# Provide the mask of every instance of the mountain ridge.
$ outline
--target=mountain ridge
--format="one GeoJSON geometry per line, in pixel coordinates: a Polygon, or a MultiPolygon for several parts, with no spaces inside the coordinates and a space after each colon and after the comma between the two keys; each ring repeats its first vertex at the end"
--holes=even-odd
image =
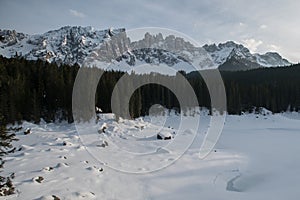
{"type": "Polygon", "coordinates": [[[69,64],[77,64],[82,65],[88,56],[104,42],[108,40],[114,35],[124,32],[125,34],[120,39],[123,44],[122,49],[137,49],[141,47],[157,49],[155,51],[151,51],[149,55],[145,55],[146,52],[142,50],[133,52],[133,54],[125,56],[121,60],[127,60],[125,64],[129,67],[136,64],[138,60],[145,63],[162,64],[166,64],[177,70],[191,71],[193,68],[182,63],[187,61],[191,64],[200,66],[200,68],[213,68],[217,67],[221,70],[235,71],[252,69],[264,67],[286,66],[291,64],[289,61],[283,58],[276,52],[268,52],[264,54],[252,53],[244,46],[231,41],[218,44],[207,44],[202,47],[196,47],[184,39],[170,35],[164,38],[162,34],[152,35],[147,32],[142,40],[132,42],[126,38],[126,31],[124,28],[118,29],[113,29],[97,30],[90,26],[86,27],[76,26],[65,26],[55,30],[51,30],[43,34],[39,34],[31,35],[17,32],[14,30],[0,30],[0,55],[7,57],[13,57],[17,55],[29,60],[34,60],[39,59],[50,62],[69,64]],[[160,48],[164,49],[167,48],[178,55],[174,57],[167,53],[158,52],[160,48]]]}
{"type": "Polygon", "coordinates": [[[203,48],[210,54],[213,61],[219,65],[220,70],[236,70],[240,65],[239,69],[253,69],[263,67],[267,67],[286,66],[292,64],[288,60],[283,58],[276,52],[268,52],[261,54],[256,53],[252,54],[249,49],[242,45],[243,44],[238,44],[232,41],[226,41],[228,42],[218,44],[204,45],[203,48]],[[240,63],[237,66],[236,63],[240,63]]]}

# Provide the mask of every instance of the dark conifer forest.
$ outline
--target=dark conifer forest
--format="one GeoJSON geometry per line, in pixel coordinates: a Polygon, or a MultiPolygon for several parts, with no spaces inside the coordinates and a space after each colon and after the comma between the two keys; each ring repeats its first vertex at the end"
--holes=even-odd
{"type": "MultiPolygon", "coordinates": [[[[34,61],[29,61],[22,58],[5,58],[0,56],[0,115],[2,118],[1,123],[5,124],[17,122],[24,120],[32,121],[36,123],[43,119],[47,122],[58,120],[66,120],[69,122],[73,122],[72,111],[72,94],[73,86],[79,67],[78,65],[70,66],[44,62],[40,60],[34,61]]],[[[286,67],[264,68],[249,71],[231,72],[222,71],[221,74],[225,84],[227,96],[227,109],[230,114],[238,114],[263,107],[268,109],[275,113],[286,111],[299,111],[300,107],[300,64],[286,67]]],[[[179,105],[178,101],[173,93],[165,87],[155,84],[149,84],[141,87],[135,91],[131,98],[129,107],[131,116],[133,118],[147,114],[149,106],[158,103],[170,109],[179,109],[179,105]]],[[[124,75],[124,72],[116,72],[110,71],[104,73],[100,80],[97,92],[95,96],[96,100],[96,106],[100,107],[104,112],[111,112],[111,95],[115,85],[120,78],[124,75]]],[[[200,106],[210,108],[210,99],[206,85],[199,73],[194,72],[187,74],[183,72],[178,72],[185,76],[195,91],[200,106]]],[[[133,73],[129,76],[142,76],[151,80],[160,79],[169,79],[176,84],[176,76],[169,76],[156,74],[138,75],[133,73]]],[[[90,68],[90,70],[102,70],[97,68],[90,68]]],[[[185,90],[184,85],[181,90],[185,90]]]]}

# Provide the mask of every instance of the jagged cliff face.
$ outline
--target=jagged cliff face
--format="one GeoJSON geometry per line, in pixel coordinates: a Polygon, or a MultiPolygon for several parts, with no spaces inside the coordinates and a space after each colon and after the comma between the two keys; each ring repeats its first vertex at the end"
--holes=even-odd
{"type": "Polygon", "coordinates": [[[29,36],[22,33],[18,33],[14,30],[0,30],[0,42],[2,43],[1,47],[5,48],[6,47],[12,46],[16,44],[20,41],[24,39],[26,37],[28,37],[29,36]]]}
{"type": "MultiPolygon", "coordinates": [[[[99,31],[95,30],[91,27],[76,27],[66,26],[54,31],[50,31],[40,35],[27,35],[13,31],[1,30],[0,35],[2,39],[0,44],[1,46],[0,53],[7,57],[15,56],[16,54],[30,60],[41,59],[49,62],[53,62],[69,64],[73,64],[77,63],[82,64],[84,60],[93,50],[95,48],[101,44],[105,39],[110,37],[109,32],[111,30],[105,30],[99,31]]],[[[123,29],[116,29],[115,32],[126,31],[123,29]]]]}
{"type": "Polygon", "coordinates": [[[176,70],[183,70],[188,72],[198,70],[205,68],[215,67],[208,53],[202,47],[194,47],[193,45],[181,38],[171,35],[164,38],[162,34],[152,35],[147,32],[142,40],[132,41],[127,37],[126,32],[120,32],[109,39],[104,41],[102,45],[94,49],[85,61],[84,64],[92,66],[107,67],[107,62],[110,69],[125,71],[130,70],[137,66],[144,64],[155,65],[155,66],[166,65],[176,70]]]}
{"type": "Polygon", "coordinates": [[[118,29],[96,30],[91,27],[75,27],[67,26],[59,29],[36,35],[29,35],[8,30],[0,30],[0,54],[7,57],[12,57],[17,55],[32,60],[40,59],[50,62],[69,64],[73,64],[77,63],[80,65],[91,63],[97,65],[98,62],[114,62],[110,67],[117,70],[127,70],[137,65],[145,63],[158,65],[163,64],[172,67],[176,70],[183,70],[188,72],[195,70],[219,67],[224,70],[244,70],[262,67],[279,66],[285,66],[290,64],[287,60],[282,58],[278,53],[253,54],[244,46],[231,41],[221,44],[204,45],[203,47],[196,47],[182,38],[171,35],[165,37],[161,34],[153,35],[146,33],[143,39],[136,41],[130,41],[126,34],[125,29],[118,29]]]}
{"type": "Polygon", "coordinates": [[[178,65],[180,63],[188,63],[195,66],[193,67],[199,69],[208,68],[215,67],[215,66],[211,59],[209,54],[201,47],[197,47],[193,46],[190,42],[186,41],[182,38],[172,35],[166,36],[168,37],[163,38],[162,34],[152,35],[146,32],[144,39],[132,43],[131,46],[132,49],[136,49],[151,48],[151,50],[145,51],[137,51],[133,54],[135,54],[139,60],[145,59],[155,63],[164,63],[170,66],[178,65]]]}

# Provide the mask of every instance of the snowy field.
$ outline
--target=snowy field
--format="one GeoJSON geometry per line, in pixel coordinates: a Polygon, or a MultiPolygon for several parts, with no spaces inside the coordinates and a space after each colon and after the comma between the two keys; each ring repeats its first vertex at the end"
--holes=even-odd
{"type": "MultiPolygon", "coordinates": [[[[19,141],[13,142],[18,151],[7,156],[2,175],[16,174],[13,182],[17,190],[17,194],[2,199],[39,200],[64,199],[139,200],[147,199],[152,200],[196,200],[200,199],[211,200],[219,199],[238,200],[261,200],[265,199],[280,200],[284,199],[298,200],[300,196],[300,115],[294,113],[258,115],[254,114],[248,114],[240,116],[227,116],[223,132],[214,150],[209,156],[202,160],[198,158],[198,152],[208,126],[209,118],[206,113],[201,112],[201,126],[194,142],[181,158],[171,165],[163,169],[149,173],[134,174],[121,172],[110,167],[110,163],[96,160],[82,143],[74,125],[65,123],[51,124],[41,123],[40,125],[24,122],[22,126],[24,130],[17,133],[19,141]],[[27,128],[31,128],[31,134],[26,135],[22,132],[27,128]]],[[[176,134],[179,117],[175,115],[171,115],[162,131],[167,136],[172,136],[171,140],[157,140],[156,135],[145,139],[133,140],[134,136],[138,136],[141,129],[156,133],[157,123],[162,121],[148,118],[140,119],[134,121],[122,120],[118,124],[107,115],[98,125],[100,129],[106,126],[105,133],[100,133],[109,139],[108,146],[103,142],[96,145],[99,151],[106,151],[113,143],[129,151],[143,152],[156,145],[164,145],[173,140],[176,134]]],[[[157,152],[161,163],[168,162],[168,157],[171,151],[157,152]]],[[[134,162],[127,158],[120,158],[117,163],[128,162],[134,162]]],[[[185,117],[192,122],[194,117],[185,117]]]]}

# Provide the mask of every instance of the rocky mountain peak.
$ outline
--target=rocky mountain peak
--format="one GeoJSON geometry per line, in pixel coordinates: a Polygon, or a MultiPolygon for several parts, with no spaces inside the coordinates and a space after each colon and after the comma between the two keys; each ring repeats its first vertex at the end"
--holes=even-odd
{"type": "Polygon", "coordinates": [[[29,35],[11,30],[0,30],[0,54],[7,57],[18,55],[31,60],[41,59],[50,62],[54,62],[68,64],[83,64],[87,58],[93,58],[92,53],[98,53],[95,51],[100,51],[103,58],[108,62],[117,56],[120,63],[128,64],[129,67],[141,62],[160,64],[166,64],[174,68],[188,71],[185,62],[197,66],[197,69],[208,68],[224,65],[226,62],[231,63],[230,60],[239,60],[239,65],[243,65],[243,63],[247,63],[245,69],[256,67],[284,66],[290,64],[287,60],[282,58],[277,52],[270,52],[263,54],[253,54],[244,46],[231,41],[218,44],[205,45],[202,47],[197,47],[182,38],[170,35],[164,37],[161,33],[155,34],[146,33],[143,39],[132,42],[126,35],[125,29],[115,29],[111,28],[104,30],[97,30],[92,27],[70,26],[65,26],[55,30],[49,31],[43,34],[29,35]],[[110,46],[100,45],[105,43],[105,41],[110,41],[110,46]],[[128,54],[122,57],[121,53],[128,54]],[[135,49],[132,53],[130,49],[135,49]],[[100,46],[104,46],[101,50],[100,46]],[[117,35],[119,37],[112,37],[117,35]]]}

